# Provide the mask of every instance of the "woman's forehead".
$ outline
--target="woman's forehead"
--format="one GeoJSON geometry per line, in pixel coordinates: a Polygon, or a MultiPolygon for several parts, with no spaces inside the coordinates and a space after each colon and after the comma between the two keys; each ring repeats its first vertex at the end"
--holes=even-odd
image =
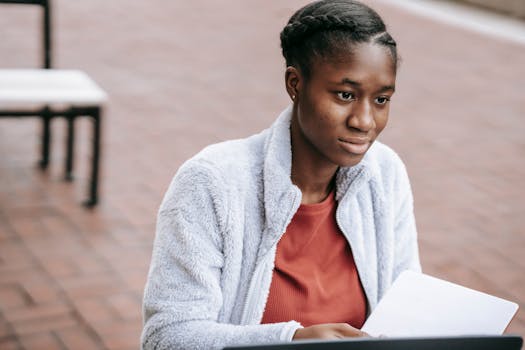
{"type": "Polygon", "coordinates": [[[349,49],[343,49],[335,54],[328,57],[317,57],[313,58],[310,68],[310,78],[320,80],[334,80],[341,81],[344,79],[362,83],[372,80],[380,84],[395,85],[396,68],[389,50],[380,45],[371,43],[359,43],[354,45],[349,49]]]}

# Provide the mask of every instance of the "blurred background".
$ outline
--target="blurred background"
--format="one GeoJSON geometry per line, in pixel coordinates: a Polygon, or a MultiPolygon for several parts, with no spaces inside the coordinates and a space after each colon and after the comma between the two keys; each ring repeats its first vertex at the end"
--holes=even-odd
{"type": "MultiPolygon", "coordinates": [[[[141,329],[141,299],[150,259],[157,209],[170,180],[182,162],[210,143],[247,136],[268,127],[289,101],[284,88],[284,65],[279,46],[278,34],[292,13],[308,1],[227,0],[223,1],[53,0],[54,68],[85,70],[110,96],[104,110],[100,204],[90,211],[80,204],[86,192],[91,138],[89,120],[77,120],[75,182],[63,182],[65,122],[58,119],[52,122],[53,138],[50,169],[42,173],[37,167],[40,125],[37,119],[0,119],[0,349],[138,349],[141,329]]],[[[380,138],[399,153],[407,166],[413,187],[423,269],[430,274],[517,302],[521,308],[507,332],[525,336],[525,250],[525,96],[525,28],[524,1],[476,1],[476,6],[447,2],[365,0],[381,14],[398,43],[402,59],[389,125],[380,138]],[[498,8],[482,9],[491,4],[500,4],[498,8]]],[[[0,68],[39,68],[40,62],[41,11],[39,7],[0,4],[0,68]]]]}

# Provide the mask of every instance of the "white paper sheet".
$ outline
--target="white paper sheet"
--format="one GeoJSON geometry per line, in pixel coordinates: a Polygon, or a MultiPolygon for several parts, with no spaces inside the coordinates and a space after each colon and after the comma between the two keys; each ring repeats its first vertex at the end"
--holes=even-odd
{"type": "Polygon", "coordinates": [[[397,279],[366,321],[362,330],[373,336],[383,335],[405,337],[422,336],[492,335],[502,334],[517,311],[518,304],[420,273],[405,271],[397,279]]]}

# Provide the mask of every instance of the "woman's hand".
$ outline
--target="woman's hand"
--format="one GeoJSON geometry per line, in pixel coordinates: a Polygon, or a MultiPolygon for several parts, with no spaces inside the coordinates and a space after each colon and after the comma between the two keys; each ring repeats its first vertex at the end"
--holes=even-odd
{"type": "Polygon", "coordinates": [[[297,329],[294,335],[293,340],[305,339],[335,339],[349,337],[364,337],[368,336],[368,334],[358,329],[353,327],[346,323],[333,323],[331,324],[321,324],[303,328],[297,329]]]}

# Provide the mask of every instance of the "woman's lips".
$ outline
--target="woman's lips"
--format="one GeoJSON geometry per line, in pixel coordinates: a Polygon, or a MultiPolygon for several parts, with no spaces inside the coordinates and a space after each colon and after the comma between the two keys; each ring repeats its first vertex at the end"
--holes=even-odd
{"type": "Polygon", "coordinates": [[[363,154],[368,150],[370,143],[367,139],[338,139],[339,142],[342,148],[346,151],[353,154],[357,154],[359,155],[363,154]]]}

